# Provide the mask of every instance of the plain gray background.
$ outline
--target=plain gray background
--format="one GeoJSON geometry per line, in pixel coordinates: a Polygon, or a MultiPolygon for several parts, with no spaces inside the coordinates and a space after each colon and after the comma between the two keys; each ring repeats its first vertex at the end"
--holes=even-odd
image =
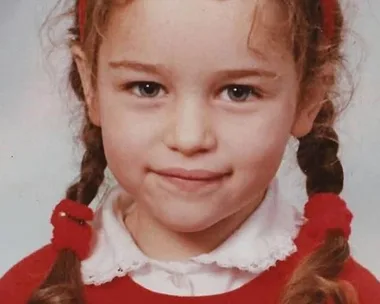
{"type": "MultiPolygon", "coordinates": [[[[0,50],[0,235],[0,275],[24,256],[50,241],[50,230],[49,219],[52,208],[63,195],[66,187],[75,177],[77,173],[78,155],[72,135],[73,124],[68,106],[68,97],[61,93],[65,90],[65,79],[66,57],[58,54],[50,58],[50,68],[45,59],[47,50],[42,51],[38,34],[41,23],[55,0],[1,0],[0,17],[0,39],[2,43],[0,50]]],[[[346,186],[343,195],[355,215],[351,243],[354,256],[380,278],[380,200],[379,196],[380,180],[380,86],[379,78],[380,62],[380,1],[376,0],[344,1],[349,21],[349,26],[355,33],[350,32],[346,47],[351,70],[358,85],[353,101],[339,123],[338,128],[342,140],[341,149],[342,160],[346,170],[346,186]]],[[[280,172],[281,184],[295,205],[302,206],[305,199],[302,176],[294,163],[294,150],[290,148],[280,172]]]]}

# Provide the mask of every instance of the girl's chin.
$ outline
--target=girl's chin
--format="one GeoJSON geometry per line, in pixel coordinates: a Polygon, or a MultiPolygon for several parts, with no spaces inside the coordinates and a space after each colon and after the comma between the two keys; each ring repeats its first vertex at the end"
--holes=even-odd
{"type": "Polygon", "coordinates": [[[201,232],[206,231],[217,223],[220,222],[214,213],[207,216],[207,212],[194,212],[188,211],[187,213],[184,209],[182,210],[178,210],[178,212],[171,210],[170,214],[166,213],[161,216],[157,216],[156,219],[159,223],[167,229],[173,232],[182,233],[197,233],[201,232]]]}
{"type": "Polygon", "coordinates": [[[173,232],[180,233],[199,233],[207,231],[210,227],[212,227],[215,223],[208,220],[200,221],[200,219],[199,218],[195,219],[187,219],[182,221],[178,221],[178,219],[171,220],[166,218],[167,219],[162,219],[161,222],[165,227],[167,229],[173,232]]]}

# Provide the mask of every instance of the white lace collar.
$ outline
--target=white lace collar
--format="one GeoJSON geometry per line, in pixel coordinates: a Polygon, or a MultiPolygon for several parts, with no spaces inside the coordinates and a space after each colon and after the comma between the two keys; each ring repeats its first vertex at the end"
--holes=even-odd
{"type": "MultiPolygon", "coordinates": [[[[275,265],[277,261],[285,259],[297,250],[293,240],[297,235],[300,227],[304,222],[303,215],[280,197],[278,181],[275,179],[270,185],[264,200],[257,210],[247,219],[244,224],[220,246],[212,252],[192,258],[188,261],[198,264],[210,264],[214,263],[223,268],[236,268],[256,274],[260,273],[275,265]]],[[[115,187],[106,195],[96,212],[96,216],[93,224],[96,236],[96,243],[90,257],[82,263],[82,275],[84,283],[99,285],[110,281],[117,277],[123,276],[130,272],[138,269],[149,263],[161,263],[150,259],[141,252],[124,226],[123,217],[125,206],[121,206],[118,199],[122,191],[119,187],[115,187]]]]}

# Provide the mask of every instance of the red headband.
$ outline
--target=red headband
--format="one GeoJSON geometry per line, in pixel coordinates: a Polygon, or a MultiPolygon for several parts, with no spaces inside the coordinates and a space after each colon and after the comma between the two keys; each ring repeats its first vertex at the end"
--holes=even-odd
{"type": "Polygon", "coordinates": [[[78,0],[78,8],[77,6],[78,14],[78,19],[79,31],[80,39],[83,40],[84,34],[85,25],[86,21],[86,14],[87,4],[87,0],[78,0]]]}
{"type": "MultiPolygon", "coordinates": [[[[323,30],[325,35],[328,39],[332,39],[334,34],[335,24],[335,12],[337,0],[320,0],[321,4],[323,19],[323,30]]],[[[83,39],[86,20],[86,16],[87,0],[78,0],[78,19],[80,36],[81,40],[83,39]]]]}
{"type": "Polygon", "coordinates": [[[325,34],[326,38],[330,40],[333,39],[334,35],[335,27],[335,13],[337,4],[337,0],[321,0],[321,6],[323,18],[323,31],[325,34]]]}

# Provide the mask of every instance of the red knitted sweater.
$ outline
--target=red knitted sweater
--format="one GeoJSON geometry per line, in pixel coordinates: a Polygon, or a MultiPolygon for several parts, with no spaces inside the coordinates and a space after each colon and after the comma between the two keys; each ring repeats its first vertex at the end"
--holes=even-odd
{"type": "MultiPolygon", "coordinates": [[[[286,260],[282,261],[239,289],[223,294],[210,296],[192,297],[181,297],[165,295],[152,292],[136,284],[127,276],[115,279],[111,282],[98,286],[89,285],[85,287],[86,302],[92,304],[152,303],[159,304],[188,304],[193,303],[206,304],[249,303],[272,304],[279,303],[280,296],[287,281],[302,258],[315,249],[321,242],[327,229],[334,228],[340,228],[348,234],[350,230],[351,214],[347,209],[345,203],[334,195],[325,194],[314,197],[306,204],[305,217],[309,220],[301,229],[299,234],[295,241],[298,251],[286,260]]],[[[50,245],[48,245],[29,256],[12,268],[0,281],[0,303],[15,304],[25,304],[33,291],[44,279],[56,257],[56,253],[50,245]]],[[[380,304],[380,283],[370,272],[350,258],[346,263],[344,268],[340,275],[339,279],[347,281],[356,289],[357,295],[360,304],[380,304]]]]}

